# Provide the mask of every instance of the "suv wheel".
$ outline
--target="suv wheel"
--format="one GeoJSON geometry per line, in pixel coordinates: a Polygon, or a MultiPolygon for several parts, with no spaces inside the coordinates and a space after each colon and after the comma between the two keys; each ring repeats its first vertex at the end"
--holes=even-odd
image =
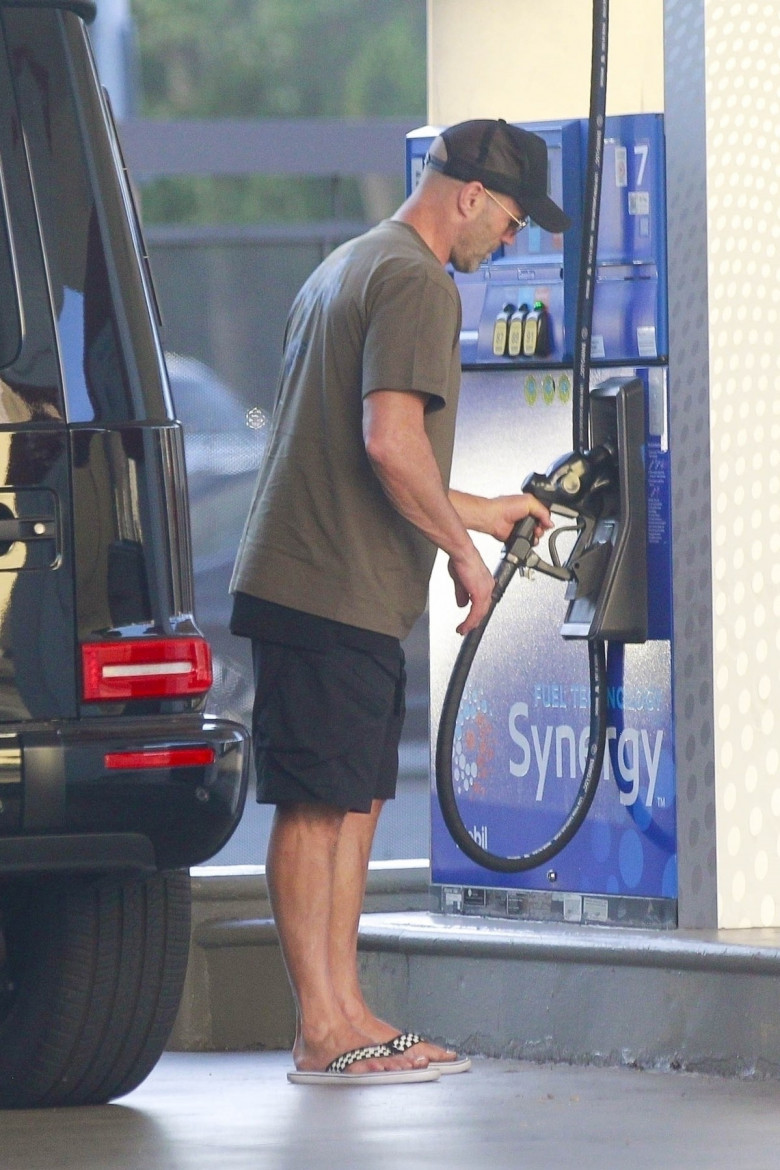
{"type": "Polygon", "coordinates": [[[190,919],[190,880],[187,872],[172,871],[141,878],[57,879],[8,885],[0,894],[5,955],[0,990],[0,1108],[98,1104],[132,1091],[148,1074],[163,1051],[175,1019],[187,965],[190,919]]]}

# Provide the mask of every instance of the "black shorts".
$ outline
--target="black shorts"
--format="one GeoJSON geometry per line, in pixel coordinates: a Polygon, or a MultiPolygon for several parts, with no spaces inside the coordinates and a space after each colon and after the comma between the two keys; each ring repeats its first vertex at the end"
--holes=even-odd
{"type": "Polygon", "coordinates": [[[320,803],[350,811],[369,812],[374,799],[391,799],[395,795],[398,767],[398,748],[405,711],[405,678],[403,650],[397,639],[275,606],[262,630],[252,632],[255,691],[252,733],[257,782],[257,800],[262,803],[320,803]]]}

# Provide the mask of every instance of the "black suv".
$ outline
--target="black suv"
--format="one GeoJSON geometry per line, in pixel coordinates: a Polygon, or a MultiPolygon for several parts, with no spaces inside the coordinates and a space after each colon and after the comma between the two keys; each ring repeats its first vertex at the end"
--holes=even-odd
{"type": "Polygon", "coordinates": [[[202,714],[211,679],[210,652],[194,621],[188,511],[181,428],[175,419],[159,337],[156,306],[134,206],[108,104],[98,82],[84,22],[95,13],[88,0],[0,0],[0,916],[0,1107],[99,1103],[128,1092],[146,1076],[160,1055],[174,1022],[186,967],[189,937],[189,867],[221,849],[241,816],[246,788],[247,732],[237,724],[202,714]]]}

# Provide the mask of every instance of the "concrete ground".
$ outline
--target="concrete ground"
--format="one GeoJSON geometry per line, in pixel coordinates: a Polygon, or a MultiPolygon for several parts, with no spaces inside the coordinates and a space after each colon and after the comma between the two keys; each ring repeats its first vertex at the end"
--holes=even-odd
{"type": "Polygon", "coordinates": [[[115,1105],[84,1109],[0,1113],[0,1167],[4,1170],[337,1170],[445,1170],[642,1170],[777,1169],[780,1154],[780,1082],[744,1081],[679,1073],[639,1072],[628,1069],[556,1066],[477,1058],[470,1073],[423,1084],[377,1088],[317,1088],[288,1085],[285,1074],[292,1065],[286,1053],[168,1053],[142,1087],[115,1105]]]}

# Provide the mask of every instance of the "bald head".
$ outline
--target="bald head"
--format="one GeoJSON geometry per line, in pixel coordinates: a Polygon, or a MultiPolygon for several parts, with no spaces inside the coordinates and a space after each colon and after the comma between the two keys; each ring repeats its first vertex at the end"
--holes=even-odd
{"type": "Polygon", "coordinates": [[[511,198],[524,207],[527,213],[536,223],[549,232],[563,232],[571,225],[564,211],[548,196],[548,150],[544,139],[539,135],[500,119],[476,119],[456,124],[443,130],[430,145],[425,167],[465,182],[477,180],[487,189],[511,198]]]}
{"type": "Polygon", "coordinates": [[[522,218],[522,210],[511,197],[504,197],[506,211],[489,196],[483,183],[477,180],[464,181],[443,173],[429,165],[424,168],[417,186],[393,217],[407,223],[414,228],[443,264],[451,263],[458,271],[472,272],[503,243],[512,243],[516,232],[515,217],[522,218]]]}

